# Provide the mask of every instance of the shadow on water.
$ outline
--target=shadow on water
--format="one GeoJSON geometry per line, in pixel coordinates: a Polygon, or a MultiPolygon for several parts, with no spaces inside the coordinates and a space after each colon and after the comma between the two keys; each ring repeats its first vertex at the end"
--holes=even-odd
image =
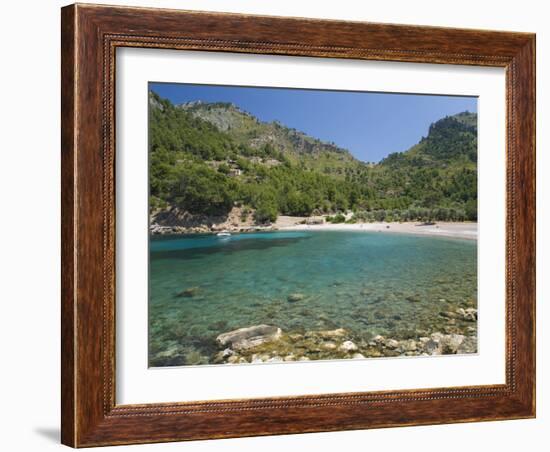
{"type": "Polygon", "coordinates": [[[183,249],[160,251],[150,251],[150,259],[175,259],[182,260],[197,259],[209,255],[220,254],[231,254],[243,251],[259,251],[277,247],[283,247],[291,245],[305,239],[310,239],[309,235],[303,237],[281,238],[275,238],[266,240],[244,239],[234,241],[230,240],[220,242],[219,246],[208,246],[183,249]]]}

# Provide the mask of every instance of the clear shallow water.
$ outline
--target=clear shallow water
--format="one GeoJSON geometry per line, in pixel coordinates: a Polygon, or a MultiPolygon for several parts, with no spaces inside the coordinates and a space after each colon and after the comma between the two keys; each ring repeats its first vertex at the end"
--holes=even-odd
{"type": "Polygon", "coordinates": [[[286,332],[304,333],[308,331],[344,328],[356,337],[368,339],[377,334],[401,339],[414,338],[443,330],[447,321],[440,312],[455,311],[458,307],[477,306],[477,241],[372,232],[269,232],[242,234],[224,238],[211,235],[193,235],[150,238],[149,350],[152,365],[172,365],[185,364],[169,358],[171,349],[179,347],[190,353],[200,354],[210,360],[218,350],[214,339],[221,333],[243,327],[261,324],[277,325],[286,332]],[[287,301],[289,294],[301,293],[304,299],[292,303],[287,301]],[[186,289],[191,296],[181,296],[186,289]]]}

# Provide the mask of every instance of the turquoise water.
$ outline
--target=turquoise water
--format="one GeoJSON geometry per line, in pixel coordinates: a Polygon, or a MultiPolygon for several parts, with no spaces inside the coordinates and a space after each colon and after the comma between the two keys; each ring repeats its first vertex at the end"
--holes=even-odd
{"type": "Polygon", "coordinates": [[[303,333],[308,331],[344,328],[356,337],[368,339],[377,334],[398,338],[414,338],[442,330],[447,322],[439,313],[469,306],[477,306],[477,241],[373,232],[270,232],[239,234],[226,238],[209,235],[195,235],[152,237],[150,243],[149,348],[150,365],[185,365],[183,355],[195,354],[203,357],[201,362],[210,362],[219,349],[214,340],[218,335],[238,328],[260,324],[277,325],[285,332],[303,333]],[[297,293],[304,297],[296,302],[288,302],[288,295],[297,293]],[[184,351],[174,358],[174,347],[184,351]]]}

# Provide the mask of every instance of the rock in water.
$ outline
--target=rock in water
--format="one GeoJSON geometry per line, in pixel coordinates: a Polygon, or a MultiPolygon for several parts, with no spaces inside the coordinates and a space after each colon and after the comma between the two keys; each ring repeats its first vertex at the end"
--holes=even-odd
{"type": "Polygon", "coordinates": [[[462,319],[466,321],[470,321],[474,322],[477,321],[477,310],[474,308],[466,308],[468,309],[458,308],[457,313],[462,319]]]}
{"type": "Polygon", "coordinates": [[[428,340],[424,345],[424,347],[427,353],[431,355],[440,355],[441,353],[439,345],[439,342],[432,339],[428,339],[428,340]]]}
{"type": "Polygon", "coordinates": [[[410,339],[401,342],[401,349],[405,352],[413,352],[417,350],[417,344],[415,340],[410,339]]]}
{"type": "Polygon", "coordinates": [[[306,333],[306,336],[314,336],[316,335],[324,339],[336,338],[344,336],[348,333],[347,332],[346,330],[342,328],[337,328],[339,329],[332,330],[328,330],[315,332],[311,332],[310,334],[306,333]]]}
{"type": "Polygon", "coordinates": [[[287,299],[288,302],[295,302],[303,300],[305,297],[303,294],[299,293],[293,293],[288,296],[287,299]]]}
{"type": "Polygon", "coordinates": [[[224,358],[228,358],[228,357],[233,355],[234,353],[234,351],[229,348],[225,348],[221,353],[221,356],[224,358]]]}
{"type": "Polygon", "coordinates": [[[176,295],[178,297],[182,297],[189,298],[193,297],[199,293],[200,289],[199,287],[192,287],[184,290],[183,290],[176,295]]]}
{"type": "Polygon", "coordinates": [[[357,345],[351,341],[348,340],[348,341],[343,342],[339,348],[341,351],[348,352],[357,351],[358,349],[357,345]]]}
{"type": "Polygon", "coordinates": [[[322,344],[323,349],[332,350],[336,349],[337,346],[336,345],[334,342],[326,342],[322,344]]]}
{"type": "Polygon", "coordinates": [[[452,334],[444,335],[440,333],[433,333],[428,341],[424,345],[425,351],[429,354],[433,355],[450,354],[456,354],[459,350],[463,342],[464,342],[465,336],[458,334],[452,334]]]}
{"type": "Polygon", "coordinates": [[[464,340],[465,336],[457,334],[449,334],[451,335],[446,335],[440,340],[440,344],[441,350],[443,354],[456,354],[460,346],[464,340]]]}
{"type": "Polygon", "coordinates": [[[471,336],[465,338],[458,348],[457,351],[458,354],[471,353],[476,353],[477,351],[477,339],[475,336],[471,336]]]}
{"type": "Polygon", "coordinates": [[[271,342],[277,340],[281,337],[282,332],[280,328],[274,326],[264,325],[258,325],[256,326],[242,328],[219,335],[216,340],[221,346],[228,346],[235,350],[242,350],[251,348],[267,342],[271,342]]]}
{"type": "Polygon", "coordinates": [[[176,344],[160,352],[155,355],[156,358],[172,358],[180,354],[181,350],[180,346],[176,344]]]}
{"type": "Polygon", "coordinates": [[[451,319],[455,319],[459,317],[460,316],[456,313],[451,311],[443,311],[439,313],[440,316],[446,318],[451,319]]]}

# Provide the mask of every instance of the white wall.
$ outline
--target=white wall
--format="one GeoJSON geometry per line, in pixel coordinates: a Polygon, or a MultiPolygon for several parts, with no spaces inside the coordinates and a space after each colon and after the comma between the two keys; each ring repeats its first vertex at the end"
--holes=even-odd
{"type": "MultiPolygon", "coordinates": [[[[0,94],[1,153],[0,176],[3,217],[0,223],[0,243],[2,294],[0,401],[1,448],[10,451],[43,451],[61,449],[58,438],[59,410],[59,294],[60,290],[59,247],[59,174],[59,9],[65,2],[28,0],[3,3],[1,32],[2,60],[0,94]]],[[[542,176],[549,170],[549,131],[541,126],[548,123],[550,64],[550,32],[547,26],[549,16],[544,9],[545,2],[533,0],[513,1],[478,1],[464,0],[460,2],[391,0],[381,2],[280,0],[269,2],[258,0],[200,0],[188,1],[166,0],[115,0],[120,4],[296,16],[526,31],[537,32],[538,126],[538,275],[548,273],[548,240],[541,233],[550,228],[548,208],[550,181],[542,176]]],[[[542,436],[550,429],[548,359],[541,352],[549,346],[549,335],[542,331],[550,311],[542,302],[549,289],[548,278],[539,277],[538,285],[538,418],[533,420],[406,428],[227,440],[125,447],[115,450],[256,451],[305,450],[355,450],[460,451],[485,447],[503,452],[520,449],[543,451],[542,436]]]]}

